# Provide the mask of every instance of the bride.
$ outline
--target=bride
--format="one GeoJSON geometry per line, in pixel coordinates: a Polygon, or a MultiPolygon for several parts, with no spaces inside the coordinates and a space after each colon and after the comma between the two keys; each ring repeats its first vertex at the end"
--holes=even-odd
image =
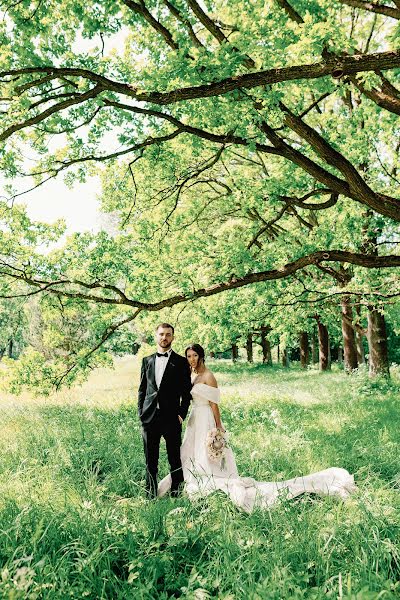
{"type": "MultiPolygon", "coordinates": [[[[249,477],[241,477],[238,473],[234,454],[230,448],[226,448],[223,464],[219,464],[209,459],[206,442],[208,432],[216,427],[225,432],[221,419],[219,407],[220,399],[220,391],[214,375],[206,366],[204,349],[198,344],[192,344],[186,349],[185,354],[192,371],[192,386],[193,407],[188,422],[181,449],[181,458],[186,492],[190,498],[207,495],[216,490],[220,490],[226,493],[234,503],[249,513],[256,507],[265,508],[272,505],[282,496],[293,498],[305,492],[327,495],[335,495],[345,498],[355,489],[354,478],[345,469],[333,467],[313,474],[279,482],[259,482],[249,477]]],[[[157,495],[162,496],[169,491],[171,483],[170,474],[159,483],[157,495]]]]}

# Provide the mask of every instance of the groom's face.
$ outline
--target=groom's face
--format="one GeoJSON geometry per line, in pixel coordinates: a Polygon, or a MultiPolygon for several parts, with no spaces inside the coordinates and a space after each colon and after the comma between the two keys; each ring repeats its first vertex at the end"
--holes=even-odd
{"type": "Polygon", "coordinates": [[[174,336],[171,328],[167,328],[159,327],[156,333],[156,340],[158,347],[166,351],[171,347],[174,336]]]}

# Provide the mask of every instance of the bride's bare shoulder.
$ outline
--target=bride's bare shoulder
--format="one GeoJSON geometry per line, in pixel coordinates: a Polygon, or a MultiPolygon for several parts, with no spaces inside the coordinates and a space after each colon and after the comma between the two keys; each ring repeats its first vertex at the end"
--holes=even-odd
{"type": "Polygon", "coordinates": [[[205,372],[204,373],[204,377],[203,382],[210,386],[217,388],[218,388],[218,384],[216,379],[212,371],[207,368],[205,372]]]}

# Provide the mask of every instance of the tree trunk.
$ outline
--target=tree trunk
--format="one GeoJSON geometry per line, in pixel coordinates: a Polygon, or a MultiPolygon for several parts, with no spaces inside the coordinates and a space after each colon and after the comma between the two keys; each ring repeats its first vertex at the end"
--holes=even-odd
{"type": "Polygon", "coordinates": [[[284,366],[286,368],[290,367],[289,366],[289,356],[287,348],[285,347],[282,351],[281,355],[282,357],[282,366],[284,366]]]}
{"type": "Polygon", "coordinates": [[[232,344],[232,358],[233,362],[236,362],[238,359],[239,354],[238,351],[238,347],[236,343],[232,344]]]}
{"type": "MultiPolygon", "coordinates": [[[[389,371],[388,348],[386,328],[384,316],[373,306],[369,306],[367,316],[368,325],[367,330],[367,337],[369,349],[369,374],[371,378],[380,375],[390,377],[389,371]]],[[[364,239],[362,249],[364,254],[378,256],[377,243],[377,238],[381,231],[381,227],[375,227],[372,233],[369,227],[368,219],[374,216],[372,210],[368,210],[365,214],[366,219],[363,227],[364,233],[364,239]]]]}
{"type": "Polygon", "coordinates": [[[11,358],[13,357],[13,340],[14,339],[10,338],[8,344],[8,357],[11,358]]]}
{"type": "Polygon", "coordinates": [[[312,363],[314,364],[318,363],[318,350],[317,341],[318,343],[316,332],[314,327],[311,340],[311,345],[312,363]]]}
{"type": "Polygon", "coordinates": [[[271,347],[269,340],[267,338],[267,334],[264,330],[261,333],[261,342],[263,358],[263,363],[272,366],[272,362],[271,347]]]}
{"type": "Polygon", "coordinates": [[[246,344],[247,362],[252,363],[253,363],[253,338],[252,333],[248,333],[247,338],[246,344]]]}
{"type": "Polygon", "coordinates": [[[318,328],[319,350],[319,366],[321,371],[325,371],[330,369],[330,363],[329,356],[330,352],[329,347],[329,335],[327,327],[318,319],[317,322],[318,328]]]}
{"type": "MultiPolygon", "coordinates": [[[[363,335],[360,331],[356,331],[356,337],[357,357],[358,363],[359,365],[367,363],[366,362],[365,357],[365,353],[363,341],[363,335]]],[[[361,316],[361,309],[360,305],[356,305],[356,312],[359,317],[361,316]]]]}
{"type": "Polygon", "coordinates": [[[358,367],[357,351],[354,328],[349,324],[353,322],[353,314],[349,296],[342,296],[341,302],[342,324],[343,345],[344,351],[344,367],[347,372],[350,372],[358,367]]]}
{"type": "Polygon", "coordinates": [[[388,348],[386,328],[384,316],[375,308],[369,306],[368,315],[368,330],[369,360],[369,374],[371,378],[379,375],[388,377],[390,376],[389,371],[388,348]]]}
{"type": "Polygon", "coordinates": [[[343,349],[340,345],[338,348],[338,361],[339,365],[342,365],[343,361],[343,349]]]}
{"type": "Polygon", "coordinates": [[[365,365],[366,363],[364,346],[363,341],[363,336],[360,332],[356,332],[356,338],[357,356],[358,364],[361,365],[365,365]]]}
{"type": "Polygon", "coordinates": [[[306,369],[307,369],[308,364],[309,360],[309,348],[308,333],[304,331],[303,331],[301,332],[300,333],[299,339],[300,349],[300,360],[301,368],[306,369]]]}

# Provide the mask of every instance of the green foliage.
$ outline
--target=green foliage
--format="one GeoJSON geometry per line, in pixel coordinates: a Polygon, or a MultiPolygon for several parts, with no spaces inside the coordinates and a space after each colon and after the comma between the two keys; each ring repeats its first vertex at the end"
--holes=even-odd
{"type": "Polygon", "coordinates": [[[0,303],[0,355],[2,356],[11,350],[12,356],[16,358],[26,344],[27,332],[27,317],[24,308],[24,302],[20,299],[9,299],[0,303]]]}
{"type": "MultiPolygon", "coordinates": [[[[1,296],[42,291],[48,295],[39,306],[41,331],[30,344],[40,355],[37,374],[69,372],[65,382],[88,373],[97,360],[92,352],[122,320],[137,317],[138,326],[115,342],[107,340],[105,348],[119,352],[137,336],[144,336],[161,317],[178,324],[182,343],[194,338],[216,352],[226,350],[234,341],[242,345],[248,331],[271,326],[271,341],[295,346],[300,330],[311,333],[320,314],[335,344],[341,343],[340,294],[346,290],[361,305],[360,325],[364,326],[368,306],[378,306],[392,320],[390,303],[400,292],[398,276],[391,269],[365,269],[337,263],[310,266],[285,279],[278,277],[285,265],[318,250],[395,254],[398,246],[398,221],[377,213],[389,195],[394,203],[398,189],[398,114],[371,99],[371,92],[399,84],[399,70],[368,71],[355,76],[303,78],[208,95],[209,86],[228,78],[275,68],[329,61],[357,53],[372,53],[396,49],[396,20],[327,0],[295,2],[296,19],[276,2],[210,0],[203,5],[220,33],[202,24],[186,2],[173,2],[179,18],[160,0],[143,3],[101,2],[90,6],[76,0],[43,0],[34,7],[26,0],[7,7],[7,23],[0,26],[0,68],[5,72],[39,66],[74,69],[66,75],[28,71],[1,77],[4,139],[0,151],[0,166],[11,196],[14,179],[31,176],[36,186],[59,173],[70,186],[95,173],[102,177],[101,211],[114,222],[110,232],[71,235],[61,249],[45,254],[36,248],[60,240],[66,228],[61,221],[52,225],[31,222],[22,206],[0,203],[0,253],[5,262],[0,284],[1,296]],[[251,274],[272,270],[278,278],[191,303],[192,293],[251,274]],[[185,89],[204,85],[204,97],[161,104],[137,101],[137,94],[185,89]],[[313,139],[290,125],[289,110],[313,130],[313,139]],[[321,209],[336,188],[333,182],[343,182],[338,200],[321,209]],[[26,168],[26,148],[38,159],[31,171],[26,168]],[[277,152],[274,134],[290,154],[277,152]],[[380,193],[373,213],[369,200],[380,193]],[[94,89],[97,93],[83,101],[78,99],[94,89]],[[346,270],[346,283],[334,277],[346,270]],[[53,111],[64,100],[72,104],[53,111]],[[11,283],[23,279],[19,290],[11,283]],[[183,294],[189,302],[177,302],[183,294]]],[[[390,324],[392,356],[397,360],[397,328],[390,324]]]]}

